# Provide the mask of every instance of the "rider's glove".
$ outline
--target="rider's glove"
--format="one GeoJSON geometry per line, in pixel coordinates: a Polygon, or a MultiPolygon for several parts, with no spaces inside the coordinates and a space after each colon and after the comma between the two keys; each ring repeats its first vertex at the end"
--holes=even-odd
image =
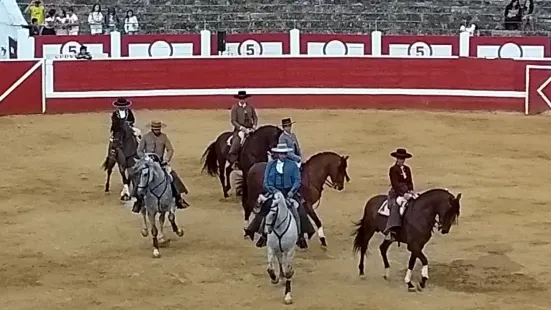
{"type": "Polygon", "coordinates": [[[291,191],[287,194],[287,198],[291,199],[292,198],[293,198],[295,193],[291,191]]]}

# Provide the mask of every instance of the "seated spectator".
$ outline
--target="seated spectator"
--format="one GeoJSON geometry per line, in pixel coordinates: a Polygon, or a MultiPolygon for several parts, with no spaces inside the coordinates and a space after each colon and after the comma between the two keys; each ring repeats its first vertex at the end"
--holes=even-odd
{"type": "Polygon", "coordinates": [[[525,32],[529,25],[531,31],[535,31],[534,24],[534,18],[533,14],[534,8],[534,4],[533,0],[526,0],[524,4],[522,12],[524,24],[523,22],[523,32],[524,30],[525,32]]]}
{"type": "Polygon", "coordinates": [[[76,56],[76,59],[92,60],[92,56],[90,52],[87,51],[87,47],[83,45],[82,45],[79,52],[76,56]]]}
{"type": "Polygon", "coordinates": [[[56,35],[55,27],[56,25],[56,10],[54,9],[50,9],[47,14],[44,23],[42,30],[41,35],[56,35]]]}
{"type": "Polygon", "coordinates": [[[104,23],[106,27],[106,34],[108,34],[114,31],[120,31],[118,30],[120,23],[120,21],[116,14],[115,8],[111,7],[112,8],[109,8],[106,17],[105,15],[105,19],[104,23]]]}
{"type": "Polygon", "coordinates": [[[58,35],[68,35],[68,26],[69,20],[66,12],[65,9],[62,9],[60,15],[56,17],[56,22],[57,26],[56,33],[58,35]]]}
{"type": "Polygon", "coordinates": [[[506,30],[519,30],[521,21],[522,21],[522,12],[520,7],[519,0],[511,0],[511,2],[506,6],[505,10],[505,14],[504,26],[506,30]]]}
{"type": "Polygon", "coordinates": [[[104,34],[103,33],[103,26],[104,18],[102,13],[101,12],[101,7],[98,3],[93,6],[92,12],[89,14],[88,18],[88,22],[90,26],[90,31],[92,35],[104,34]]]}
{"type": "Polygon", "coordinates": [[[472,21],[472,17],[470,16],[468,16],[464,18],[460,27],[460,32],[467,32],[472,36],[474,35],[476,30],[476,26],[475,24],[470,21],[472,21]]]}
{"type": "Polygon", "coordinates": [[[139,26],[137,18],[132,10],[128,10],[126,13],[126,16],[124,20],[124,29],[126,34],[135,34],[138,32],[139,26]]]}
{"type": "Polygon", "coordinates": [[[41,0],[31,0],[31,1],[23,12],[28,13],[30,12],[31,21],[33,20],[31,19],[36,19],[38,25],[42,25],[44,23],[45,17],[45,9],[43,5],[41,0]]]}
{"type": "Polygon", "coordinates": [[[31,23],[32,24],[26,25],[20,25],[24,28],[29,30],[29,36],[35,36],[40,35],[41,31],[41,27],[38,23],[38,21],[36,18],[32,18],[31,23]]]}
{"type": "Polygon", "coordinates": [[[68,22],[67,27],[68,25],[68,34],[71,35],[78,35],[79,33],[79,21],[78,16],[74,13],[74,9],[71,7],[69,7],[67,16],[68,22]]]}

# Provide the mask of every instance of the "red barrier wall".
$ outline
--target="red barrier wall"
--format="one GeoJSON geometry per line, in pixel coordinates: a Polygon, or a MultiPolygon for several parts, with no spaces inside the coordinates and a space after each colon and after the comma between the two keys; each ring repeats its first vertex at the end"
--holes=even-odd
{"type": "MultiPolygon", "coordinates": [[[[253,95],[252,101],[258,108],[359,108],[406,109],[410,108],[452,110],[502,110],[525,112],[526,88],[537,103],[533,111],[539,112],[550,109],[545,100],[539,100],[538,88],[547,82],[550,70],[540,70],[534,79],[537,85],[530,85],[530,79],[526,80],[525,66],[540,63],[499,59],[453,58],[445,59],[341,57],[337,58],[217,58],[128,60],[55,61],[45,76],[48,87],[46,111],[54,113],[93,111],[111,109],[111,103],[116,97],[123,96],[133,100],[135,108],[189,108],[200,109],[229,108],[234,101],[231,95],[244,88],[253,95]]],[[[37,113],[40,101],[25,99],[26,93],[16,98],[17,106],[6,105],[2,113],[37,113]]]]}

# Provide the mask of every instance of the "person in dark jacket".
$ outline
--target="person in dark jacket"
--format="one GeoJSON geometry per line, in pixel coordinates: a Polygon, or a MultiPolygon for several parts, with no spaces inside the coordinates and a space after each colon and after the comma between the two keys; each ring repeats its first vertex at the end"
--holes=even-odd
{"type": "Polygon", "coordinates": [[[504,26],[506,30],[519,30],[521,21],[522,21],[522,12],[519,0],[511,0],[511,2],[506,6],[504,16],[504,26]]]}
{"type": "Polygon", "coordinates": [[[77,59],[92,60],[92,56],[90,52],[87,51],[87,47],[83,45],[83,46],[80,47],[80,51],[79,52],[75,57],[77,59]]]}
{"type": "Polygon", "coordinates": [[[534,11],[534,1],[532,0],[526,0],[523,7],[522,11],[523,27],[522,31],[526,31],[528,27],[529,27],[531,31],[535,31],[534,23],[534,19],[533,15],[534,11]]]}
{"type": "Polygon", "coordinates": [[[141,137],[141,131],[134,126],[135,122],[135,118],[134,114],[130,108],[129,108],[132,104],[132,102],[126,99],[121,97],[114,101],[112,104],[116,109],[111,116],[111,142],[113,138],[112,134],[113,132],[113,125],[117,123],[117,120],[122,119],[126,121],[131,127],[134,132],[134,134],[139,141],[141,137]]]}
{"type": "Polygon", "coordinates": [[[389,168],[389,176],[391,185],[388,196],[388,204],[390,212],[384,233],[387,235],[387,240],[395,240],[401,226],[400,206],[406,203],[410,199],[416,197],[413,184],[411,169],[405,165],[405,160],[412,157],[412,155],[408,153],[406,149],[400,148],[390,154],[392,157],[396,158],[395,164],[389,168]]]}

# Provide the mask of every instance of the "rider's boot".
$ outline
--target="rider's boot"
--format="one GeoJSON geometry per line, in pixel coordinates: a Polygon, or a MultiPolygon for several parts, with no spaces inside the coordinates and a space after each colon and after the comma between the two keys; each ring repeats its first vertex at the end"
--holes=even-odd
{"type": "Polygon", "coordinates": [[[261,224],[260,225],[259,231],[260,235],[261,235],[256,244],[256,247],[261,248],[266,246],[267,242],[267,235],[265,231],[265,220],[263,219],[261,224]]]}
{"type": "Polygon", "coordinates": [[[296,223],[298,236],[298,239],[296,244],[300,247],[298,248],[304,249],[308,248],[308,246],[301,228],[301,221],[298,210],[296,209],[301,206],[295,206],[295,202],[297,204],[299,203],[295,201],[290,207],[292,213],[296,223]]]}
{"type": "Polygon", "coordinates": [[[172,192],[175,199],[175,202],[177,209],[185,209],[190,206],[189,205],[181,196],[181,195],[176,188],[176,187],[172,181],[171,186],[172,192]]]}

